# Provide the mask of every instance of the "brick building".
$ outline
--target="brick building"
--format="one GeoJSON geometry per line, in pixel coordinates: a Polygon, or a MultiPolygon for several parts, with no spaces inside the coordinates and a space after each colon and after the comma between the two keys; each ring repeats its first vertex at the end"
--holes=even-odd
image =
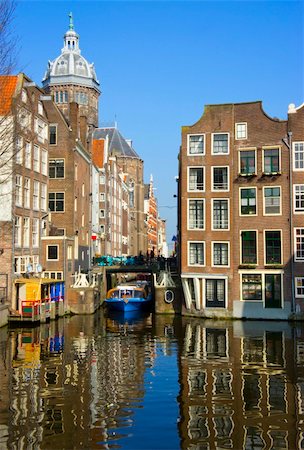
{"type": "MultiPolygon", "coordinates": [[[[260,102],[206,106],[203,115],[195,125],[182,128],[182,143],[179,159],[180,166],[179,183],[180,267],[187,310],[199,315],[211,317],[237,317],[287,319],[296,309],[292,286],[294,276],[297,272],[298,294],[302,295],[303,271],[303,245],[300,211],[295,211],[292,215],[290,172],[290,154],[287,136],[288,126],[292,124],[299,142],[291,144],[297,155],[299,168],[303,163],[303,128],[302,107],[291,114],[293,122],[270,118],[263,110],[260,102]],[[297,264],[292,262],[290,217],[294,217],[294,239],[298,248],[297,264]]],[[[302,209],[303,192],[300,178],[302,169],[296,168],[294,178],[298,209],[302,209]]]]}
{"type": "Polygon", "coordinates": [[[157,200],[154,195],[153,180],[153,176],[151,175],[149,184],[145,184],[145,200],[144,198],[145,209],[147,228],[147,239],[148,243],[147,250],[149,252],[153,252],[156,257],[158,254],[158,217],[157,200]]]}
{"type": "Polygon", "coordinates": [[[32,81],[23,74],[16,76],[0,76],[0,145],[1,149],[0,166],[0,236],[1,292],[5,301],[10,300],[12,308],[18,310],[19,306],[15,294],[12,290],[12,285],[15,278],[29,273],[33,274],[41,272],[42,255],[41,250],[41,237],[48,231],[48,211],[47,202],[48,180],[48,124],[43,93],[32,81]]]}

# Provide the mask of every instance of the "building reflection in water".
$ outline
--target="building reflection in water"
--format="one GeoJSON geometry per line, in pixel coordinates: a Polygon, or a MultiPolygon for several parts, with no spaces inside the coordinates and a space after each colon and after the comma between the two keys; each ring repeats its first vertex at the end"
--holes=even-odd
{"type": "Polygon", "coordinates": [[[137,423],[150,407],[149,400],[162,418],[151,415],[144,420],[147,439],[142,448],[161,448],[161,443],[168,439],[168,424],[172,424],[170,439],[176,439],[170,448],[179,448],[198,450],[227,449],[299,449],[304,447],[304,328],[299,325],[293,327],[286,323],[205,321],[197,319],[173,318],[148,315],[139,320],[104,317],[100,315],[67,318],[37,327],[0,331],[0,373],[1,379],[0,396],[0,448],[131,448],[140,433],[137,423]],[[152,380],[157,380],[160,390],[156,392],[156,386],[152,380]],[[165,370],[175,370],[175,378],[165,370]],[[172,386],[172,379],[178,380],[177,386],[172,386]],[[160,395],[156,402],[152,395],[160,395]],[[175,362],[168,365],[169,358],[175,362]]]}
{"type": "Polygon", "coordinates": [[[303,343],[300,339],[295,342],[292,338],[293,329],[286,324],[235,322],[231,324],[206,321],[191,320],[185,323],[183,344],[180,356],[180,402],[181,420],[179,426],[182,443],[184,449],[271,449],[300,449],[303,438],[303,343]],[[302,381],[294,384],[295,377],[302,381]],[[297,350],[295,355],[294,342],[297,350]]]}

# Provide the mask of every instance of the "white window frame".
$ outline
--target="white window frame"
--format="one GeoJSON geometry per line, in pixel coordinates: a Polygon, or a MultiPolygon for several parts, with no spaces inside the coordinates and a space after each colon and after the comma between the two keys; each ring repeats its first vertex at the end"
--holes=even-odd
{"type": "Polygon", "coordinates": [[[23,247],[27,248],[30,247],[30,218],[28,217],[23,217],[23,247]]]}
{"type": "Polygon", "coordinates": [[[59,280],[63,280],[63,272],[61,271],[56,271],[50,270],[52,271],[44,271],[42,274],[42,278],[53,279],[59,280]],[[60,278],[58,278],[58,274],[60,274],[60,278]],[[54,274],[54,277],[52,277],[52,274],[54,274]]]}
{"type": "Polygon", "coordinates": [[[220,155],[229,155],[230,153],[230,133],[228,132],[216,132],[211,134],[211,155],[217,156],[220,155]],[[226,135],[228,136],[227,141],[228,147],[227,152],[223,153],[214,153],[214,136],[217,135],[226,135]]]}
{"type": "Polygon", "coordinates": [[[296,209],[296,187],[301,187],[302,189],[302,193],[300,193],[300,202],[301,200],[301,196],[303,196],[303,203],[304,201],[304,184],[294,184],[293,187],[293,196],[294,214],[304,214],[304,206],[303,209],[296,209]]]}
{"type": "Polygon", "coordinates": [[[230,241],[212,241],[211,244],[211,265],[212,267],[221,268],[229,268],[230,266],[230,241]],[[228,264],[226,265],[219,265],[214,263],[214,244],[227,244],[228,250],[228,264]]]}
{"type": "Polygon", "coordinates": [[[206,226],[206,202],[204,198],[188,198],[187,201],[187,230],[192,231],[204,231],[206,226]],[[203,227],[201,228],[190,228],[190,201],[198,201],[203,202],[203,227]]]}
{"type": "Polygon", "coordinates": [[[21,247],[22,226],[21,220],[23,218],[20,216],[15,216],[14,227],[14,243],[16,247],[21,247]]]}
{"type": "Polygon", "coordinates": [[[240,263],[240,265],[245,266],[249,265],[256,266],[259,264],[259,234],[257,229],[251,229],[242,229],[238,232],[240,233],[239,240],[240,263]],[[251,263],[243,262],[242,247],[242,233],[247,231],[250,232],[255,232],[256,234],[256,263],[251,263]]]}
{"type": "Polygon", "coordinates": [[[244,186],[239,188],[239,216],[244,217],[254,217],[258,215],[258,207],[257,188],[254,186],[244,186]],[[241,209],[242,209],[241,200],[241,191],[244,190],[249,190],[247,189],[251,189],[255,190],[255,197],[256,205],[255,203],[256,209],[256,213],[254,214],[242,214],[241,209]]]}
{"type": "Polygon", "coordinates": [[[249,148],[240,148],[238,152],[238,174],[245,177],[248,176],[252,176],[257,175],[257,149],[256,147],[253,147],[249,148]],[[253,173],[247,174],[242,174],[241,171],[241,152],[254,152],[255,165],[254,169],[255,169],[253,173]]]}
{"type": "Polygon", "coordinates": [[[268,185],[267,186],[263,186],[263,216],[281,216],[282,214],[282,187],[277,185],[272,185],[274,186],[268,185]],[[270,189],[272,188],[279,188],[280,190],[280,212],[278,213],[267,213],[266,210],[265,197],[265,189],[270,189]]]}
{"type": "Polygon", "coordinates": [[[33,158],[33,170],[38,173],[40,173],[40,147],[38,145],[34,145],[33,158]],[[35,157],[38,156],[37,158],[35,157]]]}
{"type": "Polygon", "coordinates": [[[206,182],[205,177],[205,166],[188,166],[187,169],[187,186],[188,192],[205,192],[205,186],[206,182]],[[190,189],[190,169],[202,169],[203,173],[203,189],[190,189]]]}
{"type": "Polygon", "coordinates": [[[192,240],[187,242],[188,249],[187,250],[187,263],[188,267],[205,267],[206,265],[206,246],[205,241],[196,240],[192,240]],[[203,248],[203,253],[204,263],[202,264],[190,264],[190,250],[191,244],[202,244],[203,248]]]}
{"type": "Polygon", "coordinates": [[[224,198],[220,197],[218,198],[212,198],[211,201],[211,230],[214,231],[222,232],[229,231],[230,229],[230,199],[228,198],[224,198]],[[227,205],[228,205],[227,209],[228,213],[228,227],[226,228],[214,228],[214,213],[213,215],[214,209],[214,201],[224,200],[227,201],[227,205]]]}
{"type": "Polygon", "coordinates": [[[15,205],[19,207],[22,207],[23,197],[23,179],[22,175],[18,174],[16,174],[15,177],[15,205]]]}
{"type": "Polygon", "coordinates": [[[21,136],[17,136],[16,141],[16,151],[15,158],[16,164],[22,165],[23,163],[23,137],[21,136]]]}
{"type": "Polygon", "coordinates": [[[47,176],[48,176],[48,154],[47,150],[46,150],[42,148],[41,151],[41,174],[47,176]]]}
{"type": "Polygon", "coordinates": [[[46,260],[49,261],[59,261],[60,257],[59,256],[59,245],[57,244],[51,244],[46,246],[46,260]],[[49,250],[48,252],[49,247],[57,247],[57,259],[49,259],[48,256],[49,250]]]}
{"type": "Polygon", "coordinates": [[[281,308],[285,307],[284,306],[284,271],[280,269],[274,270],[249,270],[243,269],[238,271],[240,278],[240,299],[242,302],[255,304],[254,303],[264,304],[263,305],[264,309],[265,307],[265,276],[268,275],[281,275],[281,308]],[[247,274],[261,275],[262,295],[262,299],[260,300],[244,300],[243,298],[242,281],[242,276],[245,275],[249,275],[247,274]]]}
{"type": "Polygon", "coordinates": [[[25,149],[24,162],[25,168],[31,169],[32,165],[32,159],[31,161],[32,153],[32,145],[30,142],[26,141],[25,145],[25,149]]]}
{"type": "Polygon", "coordinates": [[[41,211],[47,211],[47,186],[45,183],[41,183],[40,188],[40,207],[41,211]]]}
{"type": "Polygon", "coordinates": [[[264,265],[266,266],[283,265],[283,230],[281,229],[277,229],[264,229],[263,232],[264,253],[264,265]],[[266,232],[280,232],[281,251],[281,262],[279,263],[267,263],[266,258],[266,232]]]}
{"type": "Polygon", "coordinates": [[[293,154],[292,153],[293,161],[293,171],[304,171],[304,141],[296,141],[298,142],[293,142],[292,146],[293,154]],[[303,153],[303,167],[297,168],[295,167],[295,163],[296,159],[295,158],[296,150],[296,146],[300,144],[301,148],[302,146],[301,150],[298,150],[298,152],[303,153]]]}
{"type": "Polygon", "coordinates": [[[297,236],[296,231],[298,230],[302,230],[302,234],[303,233],[300,238],[304,241],[304,227],[294,227],[294,261],[297,262],[304,262],[304,255],[303,253],[303,257],[297,257],[296,249],[297,247],[297,236]]]}
{"type": "Polygon", "coordinates": [[[28,98],[27,93],[27,92],[23,87],[21,93],[21,98],[23,103],[26,103],[28,98]]]}
{"type": "Polygon", "coordinates": [[[24,180],[23,191],[24,189],[24,208],[30,209],[31,187],[31,179],[27,177],[25,177],[24,180]]]}
{"type": "Polygon", "coordinates": [[[230,167],[225,165],[217,165],[215,166],[211,166],[211,192],[229,192],[230,190],[230,167]],[[214,169],[222,169],[225,168],[227,169],[227,183],[228,189],[214,189],[214,169]]]}
{"type": "Polygon", "coordinates": [[[248,139],[247,130],[247,122],[238,122],[240,123],[235,123],[235,139],[238,140],[246,140],[248,139]],[[238,136],[239,132],[238,128],[241,126],[245,126],[245,137],[240,137],[238,136]]]}
{"type": "Polygon", "coordinates": [[[33,199],[32,206],[33,210],[39,210],[40,202],[40,184],[38,180],[33,180],[33,199]]]}
{"type": "Polygon", "coordinates": [[[52,146],[56,146],[58,141],[58,124],[50,123],[49,126],[49,145],[52,146]],[[56,137],[56,142],[54,143],[50,143],[50,129],[51,127],[55,127],[56,131],[55,135],[56,137]]]}
{"type": "Polygon", "coordinates": [[[39,236],[40,226],[40,222],[38,218],[33,218],[32,221],[32,247],[35,248],[39,247],[39,236]]]}
{"type": "Polygon", "coordinates": [[[200,156],[204,156],[206,153],[206,138],[205,133],[191,133],[187,135],[187,156],[195,157],[200,156]],[[193,136],[203,136],[204,147],[202,153],[190,153],[190,137],[192,137],[193,136]]]}
{"type": "Polygon", "coordinates": [[[105,202],[105,193],[100,193],[100,202],[105,202]]]}
{"type": "Polygon", "coordinates": [[[105,219],[106,215],[105,214],[105,209],[100,209],[99,214],[100,219],[105,219]]]}
{"type": "Polygon", "coordinates": [[[262,170],[263,174],[275,175],[276,174],[281,174],[282,169],[281,152],[281,146],[279,145],[274,145],[270,146],[263,146],[262,149],[262,170]],[[265,151],[267,151],[268,150],[278,150],[279,152],[279,170],[276,172],[265,172],[264,162],[265,156],[265,151]]]}
{"type": "Polygon", "coordinates": [[[304,276],[300,277],[295,277],[295,297],[298,298],[304,298],[304,276]],[[300,289],[303,289],[303,294],[298,294],[297,288],[298,289],[297,283],[298,281],[296,280],[302,280],[302,286],[300,286],[300,289]]]}

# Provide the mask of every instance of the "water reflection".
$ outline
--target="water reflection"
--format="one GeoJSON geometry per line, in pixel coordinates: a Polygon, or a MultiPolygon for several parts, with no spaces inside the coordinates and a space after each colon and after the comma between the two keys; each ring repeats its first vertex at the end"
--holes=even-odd
{"type": "Polygon", "coordinates": [[[104,316],[102,311],[94,316],[71,317],[34,328],[0,329],[0,448],[39,448],[66,449],[79,448],[178,449],[303,449],[304,389],[304,327],[300,325],[293,327],[286,323],[205,321],[196,319],[184,319],[146,314],[142,316],[104,316]]]}

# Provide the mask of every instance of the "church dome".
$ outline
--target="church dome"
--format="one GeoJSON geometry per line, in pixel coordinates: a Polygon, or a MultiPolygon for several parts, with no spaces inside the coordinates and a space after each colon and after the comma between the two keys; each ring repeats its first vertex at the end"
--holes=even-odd
{"type": "Polygon", "coordinates": [[[72,19],[72,14],[70,14],[70,22],[69,29],[64,36],[64,46],[61,51],[61,55],[52,61],[48,61],[48,66],[42,82],[44,88],[54,85],[71,84],[81,86],[94,88],[100,94],[99,86],[99,82],[96,75],[94,64],[89,64],[87,60],[81,55],[81,51],[79,48],[79,35],[74,31],[74,27],[72,19]]]}

